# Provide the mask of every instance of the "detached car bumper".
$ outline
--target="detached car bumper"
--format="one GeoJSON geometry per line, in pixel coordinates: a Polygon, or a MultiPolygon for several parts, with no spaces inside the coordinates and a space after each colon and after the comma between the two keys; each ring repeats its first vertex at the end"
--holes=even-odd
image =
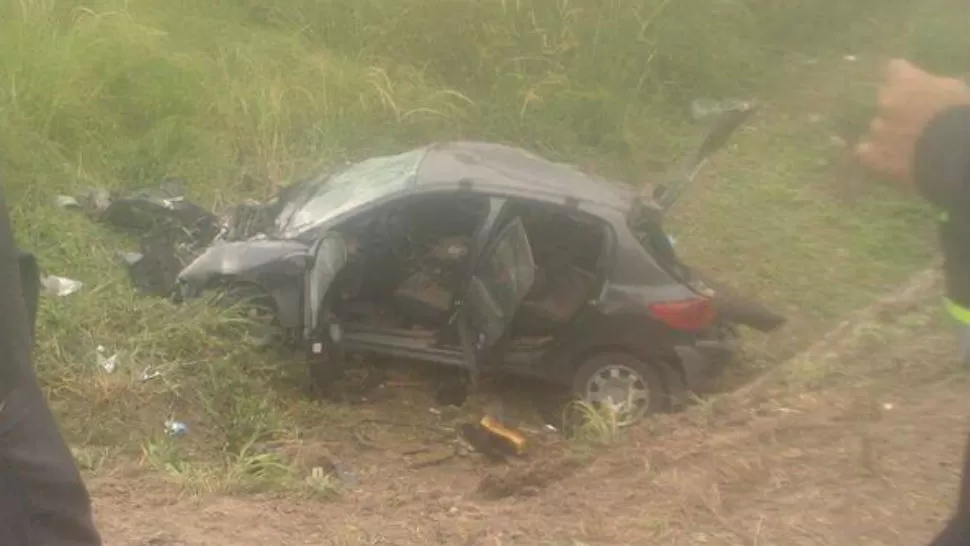
{"type": "Polygon", "coordinates": [[[674,347],[683,373],[681,389],[681,393],[673,393],[676,406],[682,406],[689,398],[691,393],[702,393],[709,387],[711,382],[721,376],[725,369],[734,359],[740,350],[741,341],[738,337],[729,336],[722,339],[701,340],[692,345],[681,345],[674,347]]]}

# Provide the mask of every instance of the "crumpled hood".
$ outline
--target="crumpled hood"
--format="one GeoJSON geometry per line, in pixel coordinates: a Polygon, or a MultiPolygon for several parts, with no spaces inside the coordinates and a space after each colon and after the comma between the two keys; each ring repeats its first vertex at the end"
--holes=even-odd
{"type": "Polygon", "coordinates": [[[302,243],[294,241],[267,240],[257,240],[219,243],[210,247],[179,273],[177,281],[184,297],[199,293],[211,282],[221,277],[235,277],[254,281],[261,275],[271,274],[292,275],[305,271],[308,263],[308,247],[302,243]]]}

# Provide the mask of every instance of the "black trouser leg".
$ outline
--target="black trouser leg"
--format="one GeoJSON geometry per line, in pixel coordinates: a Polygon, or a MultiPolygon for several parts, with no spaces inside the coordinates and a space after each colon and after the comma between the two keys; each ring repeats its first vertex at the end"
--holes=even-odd
{"type": "Polygon", "coordinates": [[[4,197],[0,189],[0,406],[0,536],[0,546],[98,546],[102,543],[93,523],[90,500],[72,455],[62,436],[37,380],[32,364],[31,351],[39,288],[36,263],[30,255],[20,251],[15,244],[4,197]]]}
{"type": "Polygon", "coordinates": [[[963,453],[963,464],[957,508],[953,516],[944,529],[930,544],[930,546],[970,546],[970,437],[963,453]]]}
{"type": "Polygon", "coordinates": [[[20,483],[12,467],[4,461],[0,461],[0,544],[15,546],[28,545],[28,518],[24,493],[20,483]]]}
{"type": "Polygon", "coordinates": [[[0,420],[0,483],[3,488],[0,499],[0,543],[5,546],[97,546],[102,543],[93,523],[88,493],[69,448],[63,439],[45,398],[31,370],[6,397],[0,420]],[[25,536],[27,542],[14,542],[13,538],[25,536]],[[11,542],[2,539],[11,536],[11,542]]]}
{"type": "Polygon", "coordinates": [[[970,524],[965,517],[958,516],[953,518],[939,535],[931,542],[929,546],[970,546],[970,524]]]}

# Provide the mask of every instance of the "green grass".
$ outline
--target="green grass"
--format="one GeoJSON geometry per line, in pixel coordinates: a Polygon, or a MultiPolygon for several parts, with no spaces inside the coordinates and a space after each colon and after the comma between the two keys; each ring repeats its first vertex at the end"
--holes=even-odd
{"type": "Polygon", "coordinates": [[[249,197],[265,198],[277,185],[340,158],[360,157],[438,139],[469,137],[511,142],[568,161],[587,163],[622,181],[638,182],[691,144],[687,108],[692,97],[757,96],[771,105],[722,157],[676,215],[675,231],[690,260],[815,322],[830,319],[859,304],[925,261],[934,252],[927,211],[878,188],[854,203],[841,202],[830,190],[839,152],[830,146],[831,135],[851,120],[858,127],[870,102],[872,53],[908,53],[940,69],[967,72],[967,36],[963,4],[945,0],[771,2],[767,0],[313,0],[111,1],[0,0],[0,166],[21,244],[37,254],[45,270],[85,281],[82,293],[43,301],[36,364],[67,434],[87,466],[101,468],[129,456],[203,490],[243,482],[247,489],[279,484],[330,490],[302,479],[304,469],[251,450],[260,442],[297,438],[345,421],[350,409],[307,402],[301,391],[304,372],[298,361],[248,346],[244,321],[199,302],[180,307],[134,294],[114,254],[136,242],[53,206],[52,198],[90,186],[122,188],[156,183],[164,175],[189,179],[192,199],[215,208],[249,197]],[[119,369],[109,376],[96,364],[96,346],[120,352],[119,369]],[[190,434],[176,440],[164,437],[163,421],[170,416],[189,422],[190,434]],[[162,377],[142,382],[140,375],[149,366],[162,377]],[[834,85],[832,73],[862,82],[834,85]],[[861,59],[849,67],[841,58],[851,52],[861,59]],[[812,99],[815,85],[826,91],[812,99]]]}

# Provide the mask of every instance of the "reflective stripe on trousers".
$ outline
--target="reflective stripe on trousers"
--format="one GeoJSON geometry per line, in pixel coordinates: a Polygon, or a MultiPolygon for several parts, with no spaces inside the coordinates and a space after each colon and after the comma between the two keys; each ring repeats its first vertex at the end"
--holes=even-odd
{"type": "Polygon", "coordinates": [[[946,297],[944,301],[944,306],[949,315],[957,322],[957,332],[959,347],[959,351],[958,356],[963,366],[970,368],[970,310],[954,302],[946,297]]]}
{"type": "MultiPolygon", "coordinates": [[[[944,307],[949,315],[959,323],[958,337],[959,343],[959,356],[962,363],[966,366],[970,366],[970,309],[955,302],[948,298],[944,298],[944,307]]],[[[949,222],[949,214],[945,211],[941,211],[938,216],[938,220],[943,223],[949,222]]]]}
{"type": "Polygon", "coordinates": [[[970,326],[970,309],[962,306],[954,302],[948,298],[944,298],[944,306],[949,315],[964,326],[970,326]]]}

